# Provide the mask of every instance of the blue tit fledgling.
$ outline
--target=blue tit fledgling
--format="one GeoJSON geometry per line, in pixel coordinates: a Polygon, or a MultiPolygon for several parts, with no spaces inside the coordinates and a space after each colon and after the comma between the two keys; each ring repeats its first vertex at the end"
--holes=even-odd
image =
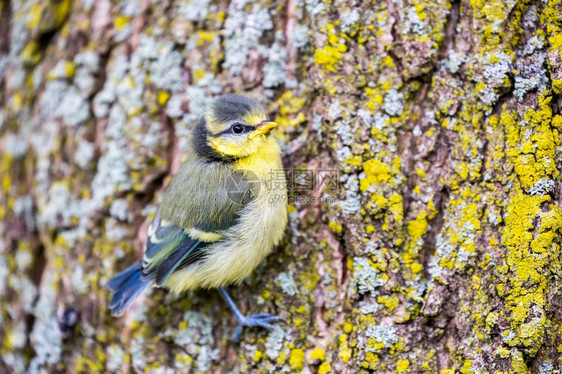
{"type": "Polygon", "coordinates": [[[238,95],[231,94],[216,98],[194,129],[186,159],[163,195],[160,206],[149,228],[142,260],[122,272],[108,282],[107,287],[113,293],[109,306],[115,316],[121,315],[149,285],[164,287],[176,293],[202,288],[217,288],[234,313],[239,324],[233,336],[237,341],[244,326],[259,326],[272,329],[271,323],[282,319],[265,313],[244,317],[223,287],[232,284],[238,284],[246,278],[281,240],[287,223],[287,195],[285,183],[278,183],[272,188],[271,177],[283,172],[280,147],[271,132],[276,124],[267,120],[264,110],[257,101],[238,95]]]}

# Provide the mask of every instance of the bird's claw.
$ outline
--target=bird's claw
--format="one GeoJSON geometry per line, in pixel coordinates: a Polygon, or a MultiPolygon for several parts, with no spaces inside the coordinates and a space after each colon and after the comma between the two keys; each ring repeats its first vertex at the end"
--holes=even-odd
{"type": "Polygon", "coordinates": [[[238,320],[239,324],[235,331],[233,335],[233,341],[238,342],[241,334],[244,327],[253,327],[257,326],[265,328],[269,330],[273,329],[275,327],[271,324],[277,322],[286,321],[281,317],[277,316],[266,313],[259,313],[248,316],[244,316],[238,320]]]}

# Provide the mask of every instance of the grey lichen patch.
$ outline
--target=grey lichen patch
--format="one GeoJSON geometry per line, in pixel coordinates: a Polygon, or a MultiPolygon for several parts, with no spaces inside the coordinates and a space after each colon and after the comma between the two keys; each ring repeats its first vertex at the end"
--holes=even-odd
{"type": "Polygon", "coordinates": [[[89,106],[88,102],[79,92],[76,88],[70,87],[66,92],[59,106],[55,112],[55,116],[60,116],[64,122],[70,126],[75,127],[81,124],[85,121],[90,118],[89,106]]]}
{"type": "Polygon", "coordinates": [[[265,344],[266,350],[266,354],[270,359],[275,360],[279,357],[280,352],[283,348],[284,342],[287,336],[286,332],[285,332],[281,326],[275,325],[273,329],[269,334],[265,344]]]}
{"type": "MultiPolygon", "coordinates": [[[[36,219],[34,210],[34,206],[33,197],[30,195],[26,195],[16,199],[13,205],[13,211],[15,215],[19,216],[24,219],[26,224],[28,228],[32,229],[36,227],[36,219]]],[[[26,256],[31,256],[31,251],[26,249],[20,253],[26,256]]],[[[18,255],[20,255],[19,251],[16,255],[16,260],[18,255]]],[[[27,266],[31,261],[31,260],[25,265],[27,266]]]]}
{"type": "MultiPolygon", "coordinates": [[[[358,121],[345,120],[341,120],[334,126],[336,134],[340,137],[343,144],[347,146],[352,145],[355,139],[354,135],[356,131],[358,131],[360,127],[358,121]]],[[[342,162],[347,159],[346,155],[340,154],[339,158],[342,162]]],[[[345,150],[350,148],[344,147],[345,150]]],[[[336,107],[335,110],[339,110],[336,107]]],[[[346,153],[345,151],[341,153],[346,153]]]]}
{"type": "Polygon", "coordinates": [[[247,1],[235,1],[230,4],[229,9],[229,16],[224,25],[222,32],[225,38],[225,60],[223,64],[224,68],[229,70],[232,75],[240,75],[246,63],[251,48],[256,48],[258,52],[263,53],[263,46],[260,45],[260,37],[268,30],[272,30],[274,25],[268,10],[263,8],[257,4],[249,5],[251,9],[249,13],[245,11],[247,1]]]}
{"type": "Polygon", "coordinates": [[[342,31],[346,32],[350,31],[352,26],[358,22],[359,22],[360,18],[360,17],[359,13],[357,9],[353,9],[352,11],[345,12],[342,16],[342,31]]]}
{"type": "Polygon", "coordinates": [[[378,303],[368,303],[370,304],[365,304],[362,306],[361,306],[360,310],[362,314],[373,314],[377,312],[379,310],[380,306],[378,303]]]}
{"type": "Polygon", "coordinates": [[[19,321],[12,327],[11,332],[9,336],[9,345],[11,346],[16,350],[24,348],[27,339],[26,330],[27,329],[26,325],[23,321],[19,321]]]}
{"type": "Polygon", "coordinates": [[[87,141],[84,140],[79,143],[78,148],[74,155],[74,160],[78,166],[85,170],[93,159],[95,150],[95,145],[87,141]]]}
{"type": "Polygon", "coordinates": [[[93,204],[98,207],[103,205],[105,198],[112,196],[118,190],[126,190],[130,188],[130,181],[128,177],[128,167],[126,162],[127,154],[124,148],[120,145],[120,141],[117,138],[115,142],[109,142],[106,151],[103,156],[99,159],[97,172],[92,182],[93,190],[93,204]]]}
{"type": "Polygon", "coordinates": [[[177,6],[177,13],[183,16],[190,21],[204,21],[207,16],[209,11],[212,10],[209,0],[201,0],[197,1],[193,0],[192,1],[178,2],[176,6],[177,6]]]}
{"type": "Polygon", "coordinates": [[[60,360],[62,352],[62,346],[59,334],[59,327],[55,318],[54,317],[36,324],[31,334],[31,339],[35,351],[35,355],[29,366],[29,373],[37,373],[42,372],[38,369],[43,365],[56,364],[60,360]]]}
{"type": "Polygon", "coordinates": [[[542,374],[554,374],[557,370],[555,371],[554,367],[551,361],[547,360],[546,360],[540,364],[539,369],[540,370],[539,373],[542,374]]]}
{"type": "MultiPolygon", "coordinates": [[[[398,342],[399,338],[397,334],[396,329],[392,324],[385,323],[381,323],[373,326],[369,326],[365,331],[365,335],[369,338],[374,338],[378,343],[383,343],[385,348],[389,348],[398,342]]],[[[373,348],[367,347],[366,350],[369,351],[377,351],[373,348]]]]}
{"type": "MultiPolygon", "coordinates": [[[[268,61],[264,68],[264,74],[263,83],[264,87],[272,88],[289,83],[287,80],[288,72],[286,68],[287,59],[288,59],[285,46],[284,46],[279,42],[284,39],[281,34],[280,36],[276,37],[277,41],[268,49],[263,53],[267,53],[268,61]]],[[[295,81],[292,86],[297,83],[295,81]]],[[[276,35],[280,34],[279,31],[276,35]]]]}
{"type": "Polygon", "coordinates": [[[15,372],[20,373],[26,372],[26,363],[23,356],[20,354],[16,353],[12,351],[2,355],[2,358],[5,364],[15,372]]]}
{"type": "Polygon", "coordinates": [[[423,23],[421,19],[416,8],[417,7],[411,7],[407,9],[407,16],[405,26],[402,31],[402,33],[408,33],[412,31],[417,34],[423,35],[427,35],[431,30],[426,27],[424,21],[423,23]]]}
{"type": "Polygon", "coordinates": [[[55,118],[56,114],[59,109],[61,103],[65,96],[65,93],[69,86],[65,81],[59,80],[55,80],[53,81],[49,81],[46,83],[44,91],[40,94],[39,103],[40,113],[43,121],[47,122],[55,118]]]}
{"type": "Polygon", "coordinates": [[[215,342],[213,335],[213,319],[200,313],[192,311],[187,311],[184,315],[179,331],[171,330],[164,332],[164,336],[172,336],[175,344],[183,348],[192,357],[196,358],[195,360],[198,370],[204,372],[208,371],[216,358],[218,358],[218,350],[210,348],[215,342]]]}
{"type": "Polygon", "coordinates": [[[294,281],[292,273],[288,272],[282,272],[276,277],[275,282],[285,293],[291,296],[295,296],[298,292],[297,286],[296,285],[294,281]]]}
{"type": "Polygon", "coordinates": [[[27,313],[31,313],[33,310],[34,303],[38,294],[37,288],[30,278],[24,273],[18,273],[14,274],[8,278],[8,284],[11,288],[19,291],[20,295],[20,300],[22,307],[27,313]]]}
{"type": "Polygon", "coordinates": [[[348,289],[348,293],[351,294],[358,292],[362,294],[369,293],[375,297],[378,293],[377,288],[383,286],[386,282],[380,275],[377,270],[373,267],[367,259],[362,257],[355,257],[353,260],[353,275],[348,289]]]}
{"type": "Polygon", "coordinates": [[[73,271],[71,275],[72,282],[74,290],[78,293],[80,294],[84,294],[88,292],[89,284],[86,279],[85,274],[84,268],[81,266],[76,266],[73,271]]]}
{"type": "MultiPolygon", "coordinates": [[[[0,296],[2,296],[6,291],[7,278],[9,273],[9,270],[6,258],[7,257],[4,252],[3,250],[0,250],[0,296]]],[[[0,245],[0,249],[2,248],[2,245],[0,245]]],[[[1,327],[1,322],[0,325],[1,327]]]]}
{"type": "Polygon", "coordinates": [[[358,212],[361,208],[361,200],[359,192],[359,181],[356,175],[341,175],[343,180],[345,189],[345,200],[338,202],[341,209],[344,214],[354,214],[358,212]]]}
{"type": "Polygon", "coordinates": [[[535,36],[528,40],[523,49],[519,51],[515,64],[516,68],[514,88],[514,94],[521,103],[525,94],[530,91],[543,89],[548,85],[548,81],[546,65],[546,56],[544,42],[543,38],[539,36],[535,36]]]}
{"type": "Polygon", "coordinates": [[[199,370],[205,372],[210,370],[211,366],[219,357],[219,349],[212,349],[212,344],[208,344],[201,347],[199,354],[197,356],[196,364],[199,370]]]}
{"type": "Polygon", "coordinates": [[[47,272],[45,277],[42,282],[41,290],[39,300],[33,311],[35,318],[35,322],[31,333],[30,338],[34,351],[34,355],[29,365],[28,373],[42,373],[41,367],[44,365],[56,364],[60,361],[62,353],[62,342],[58,323],[56,317],[56,292],[53,286],[55,272],[47,272]]]}
{"type": "Polygon", "coordinates": [[[107,349],[108,357],[106,364],[107,370],[114,372],[118,371],[123,363],[125,359],[125,352],[119,345],[115,344],[111,344],[107,349]]]}
{"type": "Polygon", "coordinates": [[[483,75],[487,82],[493,86],[491,87],[499,87],[505,85],[508,74],[511,72],[513,64],[513,56],[508,56],[505,52],[498,51],[491,54],[486,54],[483,58],[482,62],[484,67],[483,75]]]}
{"type": "Polygon", "coordinates": [[[72,127],[75,127],[83,123],[90,118],[90,105],[88,100],[94,88],[96,78],[95,76],[99,71],[99,57],[97,53],[93,51],[86,51],[75,56],[73,61],[63,60],[59,61],[52,70],[48,73],[47,94],[42,96],[43,104],[41,113],[45,121],[59,116],[65,123],[72,127]]]}
{"type": "Polygon", "coordinates": [[[27,142],[23,138],[23,137],[18,134],[12,132],[8,132],[5,136],[3,140],[4,140],[4,149],[5,153],[12,156],[16,158],[20,158],[24,156],[28,150],[28,146],[27,142]]]}
{"type": "Polygon", "coordinates": [[[156,368],[151,370],[150,371],[151,374],[172,374],[176,373],[176,372],[175,368],[173,368],[162,366],[160,366],[156,368]]]}
{"type": "Polygon", "coordinates": [[[131,357],[132,366],[138,370],[144,371],[146,367],[147,363],[146,362],[146,358],[143,351],[144,341],[143,336],[138,338],[131,341],[129,350],[131,357]]]}
{"type": "Polygon", "coordinates": [[[403,98],[403,94],[393,89],[387,93],[384,99],[384,109],[387,114],[391,116],[397,116],[401,115],[404,109],[403,98]]]}
{"type": "Polygon", "coordinates": [[[309,40],[308,33],[309,35],[309,30],[307,26],[302,24],[297,24],[294,29],[292,35],[292,39],[291,37],[293,47],[299,50],[304,48],[309,44],[309,40]]]}
{"type": "Polygon", "coordinates": [[[305,8],[310,15],[314,17],[315,16],[321,13],[325,8],[324,4],[319,0],[304,0],[304,2],[305,8]]]}
{"type": "Polygon", "coordinates": [[[96,76],[100,71],[100,58],[98,52],[91,50],[87,50],[76,55],[73,60],[76,68],[75,74],[73,82],[80,92],[84,94],[90,94],[94,92],[96,80],[96,76]]]}
{"type": "Polygon", "coordinates": [[[110,212],[111,216],[117,219],[122,221],[126,221],[130,219],[129,205],[127,201],[123,199],[118,199],[114,201],[113,202],[110,207],[110,212]]]}
{"type": "Polygon", "coordinates": [[[52,184],[47,197],[48,201],[40,201],[39,210],[38,223],[40,227],[45,228],[63,227],[70,228],[74,223],[78,223],[72,230],[72,232],[68,231],[66,236],[72,244],[76,238],[83,237],[87,232],[87,225],[89,221],[89,214],[93,206],[91,199],[77,200],[73,199],[70,193],[68,185],[62,182],[57,182],[52,184]]]}
{"type": "Polygon", "coordinates": [[[42,207],[38,220],[39,224],[50,225],[55,225],[58,218],[61,217],[63,224],[69,225],[72,214],[72,209],[64,209],[68,207],[70,202],[70,196],[68,188],[65,184],[60,183],[52,186],[49,192],[50,198],[49,202],[42,207]]]}
{"type": "Polygon", "coordinates": [[[466,62],[467,59],[465,55],[461,53],[456,52],[458,51],[451,50],[447,59],[444,63],[445,67],[453,74],[458,72],[462,64],[466,62]]]}
{"type": "Polygon", "coordinates": [[[185,347],[191,344],[199,343],[200,344],[208,344],[213,342],[212,329],[213,326],[212,319],[199,313],[191,311],[187,311],[184,315],[183,319],[186,323],[186,328],[178,330],[174,338],[174,343],[180,346],[185,347]]]}
{"type": "Polygon", "coordinates": [[[542,196],[547,194],[551,192],[555,185],[555,181],[551,180],[542,179],[538,181],[529,189],[529,193],[531,196],[538,195],[542,196]]]}

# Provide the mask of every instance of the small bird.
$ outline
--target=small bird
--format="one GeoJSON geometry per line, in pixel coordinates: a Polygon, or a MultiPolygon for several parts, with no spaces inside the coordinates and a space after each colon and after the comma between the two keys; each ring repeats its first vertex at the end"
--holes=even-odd
{"type": "Polygon", "coordinates": [[[224,286],[242,283],[281,240],[287,223],[287,193],[281,159],[281,150],[271,131],[278,125],[267,120],[265,112],[257,101],[240,95],[229,94],[216,98],[194,129],[186,158],[162,197],[161,203],[150,225],[142,259],[110,280],[105,286],[113,293],[109,305],[113,316],[120,316],[146,288],[153,284],[177,293],[189,290],[217,288],[237,319],[238,325],[233,336],[233,341],[238,341],[244,326],[259,326],[269,329],[273,328],[272,323],[283,320],[266,312],[247,316],[241,313],[226,290],[224,286]],[[281,174],[283,178],[281,182],[275,180],[281,174]]]}

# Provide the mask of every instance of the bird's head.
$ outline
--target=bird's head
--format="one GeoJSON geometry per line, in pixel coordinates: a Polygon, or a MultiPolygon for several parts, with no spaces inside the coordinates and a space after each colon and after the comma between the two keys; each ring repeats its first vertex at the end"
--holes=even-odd
{"type": "Polygon", "coordinates": [[[228,94],[215,99],[206,113],[195,129],[194,140],[194,145],[197,151],[206,156],[217,159],[231,160],[243,158],[254,154],[261,148],[269,144],[271,131],[278,125],[274,122],[268,121],[264,110],[258,102],[244,96],[233,94],[228,94]]]}

